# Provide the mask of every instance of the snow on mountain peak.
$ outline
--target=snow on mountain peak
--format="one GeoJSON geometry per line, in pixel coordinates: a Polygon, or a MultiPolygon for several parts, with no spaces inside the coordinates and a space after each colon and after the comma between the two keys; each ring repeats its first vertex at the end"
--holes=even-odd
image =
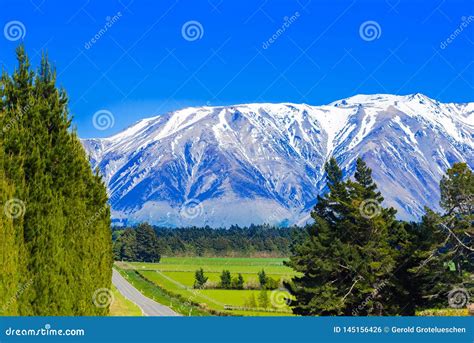
{"type": "Polygon", "coordinates": [[[296,222],[307,215],[317,196],[325,187],[323,167],[329,156],[334,155],[341,164],[345,172],[350,174],[357,156],[362,156],[374,170],[374,177],[386,198],[386,203],[399,209],[400,217],[414,219],[422,213],[424,204],[433,206],[433,201],[438,195],[438,182],[447,167],[457,161],[465,161],[472,167],[474,163],[474,145],[473,104],[442,104],[421,94],[405,95],[376,94],[372,95],[357,95],[321,106],[286,103],[261,103],[220,106],[191,107],[139,121],[120,133],[104,139],[87,139],[82,141],[91,158],[91,163],[101,170],[110,192],[114,217],[135,221],[147,220],[168,225],[216,225],[246,224],[263,222],[280,223],[296,222]],[[203,212],[196,218],[183,217],[180,213],[190,200],[196,201],[203,206],[203,212]],[[237,212],[230,214],[227,208],[239,208],[237,212]]]}

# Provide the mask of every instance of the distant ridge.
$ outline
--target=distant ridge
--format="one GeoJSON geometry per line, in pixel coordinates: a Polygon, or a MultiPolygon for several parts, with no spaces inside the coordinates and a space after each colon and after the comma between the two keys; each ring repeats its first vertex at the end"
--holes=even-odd
{"type": "Polygon", "coordinates": [[[383,94],[358,95],[322,106],[289,103],[273,104],[268,103],[210,107],[191,107],[139,121],[122,132],[107,138],[81,140],[91,159],[92,168],[98,167],[103,175],[111,196],[112,214],[115,221],[132,223],[145,220],[155,224],[171,226],[190,225],[228,226],[234,224],[267,223],[284,225],[305,222],[318,194],[324,191],[323,164],[333,154],[342,166],[346,175],[352,175],[355,159],[359,156],[363,157],[371,168],[387,205],[395,206],[401,219],[417,219],[422,215],[424,205],[437,209],[439,196],[438,183],[447,168],[454,162],[463,161],[474,167],[474,103],[441,103],[421,94],[402,96],[383,94]]]}

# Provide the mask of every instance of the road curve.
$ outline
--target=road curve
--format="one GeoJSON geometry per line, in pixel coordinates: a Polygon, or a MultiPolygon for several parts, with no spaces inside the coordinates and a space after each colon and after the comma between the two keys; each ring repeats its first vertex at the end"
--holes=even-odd
{"type": "Polygon", "coordinates": [[[121,294],[141,308],[144,315],[149,316],[179,316],[179,314],[175,312],[168,307],[158,303],[151,299],[145,296],[141,293],[131,284],[117,271],[114,268],[112,277],[112,281],[115,286],[121,294]]]}

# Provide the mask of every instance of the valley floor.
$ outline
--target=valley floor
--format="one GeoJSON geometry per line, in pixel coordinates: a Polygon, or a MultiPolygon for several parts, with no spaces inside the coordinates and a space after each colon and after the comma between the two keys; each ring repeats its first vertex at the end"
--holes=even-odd
{"type": "MultiPolygon", "coordinates": [[[[111,306],[111,315],[138,316],[136,315],[169,316],[181,315],[188,316],[207,316],[211,315],[232,316],[293,316],[288,304],[290,295],[281,285],[283,280],[287,280],[294,276],[295,272],[283,264],[285,258],[235,258],[169,257],[163,259],[158,263],[124,262],[116,262],[114,266],[113,284],[119,289],[114,289],[115,299],[111,306]],[[234,278],[241,273],[245,282],[245,289],[221,289],[217,288],[222,270],[228,270],[234,278]],[[252,288],[258,288],[258,274],[262,269],[270,279],[278,280],[279,288],[264,291],[252,288]],[[193,287],[195,279],[195,271],[202,268],[205,274],[208,279],[209,288],[197,289],[193,287]]],[[[467,309],[434,309],[416,313],[420,316],[467,316],[467,309]]]]}
{"type": "Polygon", "coordinates": [[[264,291],[258,290],[258,272],[264,270],[267,276],[280,283],[284,280],[290,279],[294,274],[293,270],[283,265],[284,258],[163,258],[160,263],[116,262],[115,268],[143,293],[150,295],[155,298],[161,298],[161,303],[168,305],[175,311],[187,315],[221,315],[254,316],[292,316],[291,311],[287,304],[287,300],[290,296],[286,290],[281,287],[264,291]],[[217,286],[204,289],[197,289],[193,288],[195,271],[201,268],[203,269],[209,284],[217,285],[220,279],[220,275],[223,270],[228,270],[234,279],[240,273],[243,278],[247,289],[218,289],[217,286]]]}

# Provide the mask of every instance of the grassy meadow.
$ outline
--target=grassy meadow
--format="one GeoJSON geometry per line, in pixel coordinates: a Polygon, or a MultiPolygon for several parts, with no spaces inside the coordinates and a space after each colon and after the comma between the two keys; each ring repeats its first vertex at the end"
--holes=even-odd
{"type": "Polygon", "coordinates": [[[262,291],[258,289],[215,289],[214,287],[202,289],[194,289],[195,271],[202,268],[208,278],[208,283],[217,285],[219,281],[222,270],[229,270],[234,278],[240,273],[243,277],[246,287],[250,285],[256,287],[258,283],[258,273],[263,269],[268,277],[280,282],[291,278],[295,274],[293,270],[283,265],[285,259],[281,258],[214,258],[164,257],[160,263],[116,262],[116,267],[127,273],[136,272],[144,279],[150,282],[171,296],[177,296],[185,302],[193,304],[204,311],[208,310],[213,314],[229,315],[262,316],[293,315],[285,300],[290,296],[284,289],[266,290],[267,305],[262,299],[262,291]]]}

